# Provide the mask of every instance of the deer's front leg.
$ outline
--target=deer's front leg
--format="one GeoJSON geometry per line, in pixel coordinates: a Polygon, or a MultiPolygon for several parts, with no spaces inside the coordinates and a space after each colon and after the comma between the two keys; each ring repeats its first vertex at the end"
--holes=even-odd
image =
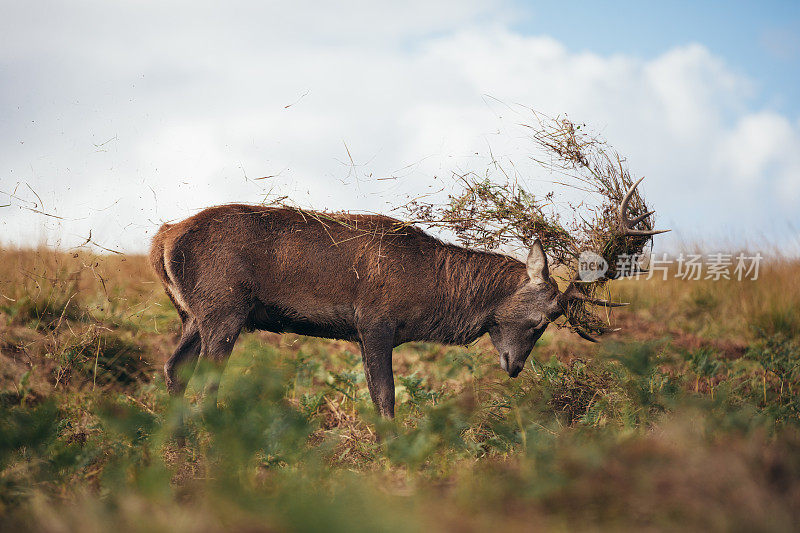
{"type": "Polygon", "coordinates": [[[360,333],[360,341],[363,362],[366,379],[371,398],[381,416],[389,418],[394,418],[395,392],[392,365],[392,352],[394,345],[394,328],[386,323],[366,329],[360,333]]]}

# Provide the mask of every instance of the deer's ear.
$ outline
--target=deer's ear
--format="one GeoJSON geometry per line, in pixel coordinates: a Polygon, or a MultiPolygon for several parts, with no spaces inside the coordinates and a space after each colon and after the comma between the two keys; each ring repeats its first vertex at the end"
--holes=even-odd
{"type": "Polygon", "coordinates": [[[526,263],[528,276],[529,276],[531,283],[538,284],[547,282],[549,275],[548,262],[540,241],[538,238],[533,244],[529,252],[526,263]]]}

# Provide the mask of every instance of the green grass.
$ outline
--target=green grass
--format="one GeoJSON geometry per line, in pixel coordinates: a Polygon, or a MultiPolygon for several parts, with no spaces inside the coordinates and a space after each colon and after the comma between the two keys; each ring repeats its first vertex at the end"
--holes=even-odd
{"type": "Polygon", "coordinates": [[[625,321],[622,335],[593,347],[560,330],[548,331],[518,380],[505,377],[486,338],[466,348],[412,342],[395,350],[397,419],[389,422],[374,415],[356,346],[351,343],[268,333],[243,334],[221,383],[219,408],[200,398],[201,375],[192,380],[185,401],[171,401],[158,371],[176,340],[177,318],[140,258],[73,257],[48,251],[2,251],[0,291],[6,297],[0,315],[0,525],[9,530],[220,531],[224,530],[379,531],[516,529],[529,530],[664,529],[789,531],[800,521],[800,338],[793,311],[800,302],[797,291],[776,286],[800,271],[800,265],[778,265],[753,285],[627,282],[618,289],[635,304],[617,314],[625,321]]]}

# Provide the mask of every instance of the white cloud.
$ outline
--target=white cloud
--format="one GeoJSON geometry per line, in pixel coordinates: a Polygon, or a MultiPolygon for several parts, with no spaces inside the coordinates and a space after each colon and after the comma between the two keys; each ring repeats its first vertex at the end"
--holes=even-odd
{"type": "MultiPolygon", "coordinates": [[[[700,44],[670,49],[652,60],[572,52],[550,37],[520,35],[507,27],[512,9],[478,2],[411,6],[365,2],[344,13],[325,4],[288,8],[209,8],[91,2],[67,8],[54,5],[47,18],[19,12],[2,23],[7,46],[0,47],[0,102],[8,125],[0,133],[0,189],[6,192],[27,181],[43,198],[46,209],[67,219],[46,221],[51,240],[70,245],[81,242],[92,227],[95,239],[109,246],[142,251],[159,221],[185,216],[206,205],[228,201],[259,201],[271,186],[310,207],[380,211],[403,195],[435,190],[452,169],[485,169],[489,145],[497,158],[514,163],[523,176],[542,176],[527,156],[530,147],[518,122],[532,119],[517,102],[551,114],[565,113],[598,128],[630,161],[634,171],[648,176],[646,191],[666,224],[686,234],[705,232],[730,238],[727,232],[768,225],[777,219],[798,222],[796,204],[800,190],[800,124],[769,111],[747,111],[754,87],[700,44]],[[376,182],[368,173],[400,178],[376,182]]],[[[21,209],[1,208],[0,239],[27,243],[41,234],[42,217],[21,209]]],[[[37,201],[23,184],[16,195],[37,201]]]]}
{"type": "Polygon", "coordinates": [[[784,117],[771,112],[761,112],[746,115],[741,118],[733,129],[725,133],[718,146],[717,158],[719,171],[737,181],[739,187],[746,188],[756,197],[764,191],[768,197],[774,198],[785,208],[791,209],[796,208],[800,199],[800,129],[797,124],[792,124],[784,117]]]}

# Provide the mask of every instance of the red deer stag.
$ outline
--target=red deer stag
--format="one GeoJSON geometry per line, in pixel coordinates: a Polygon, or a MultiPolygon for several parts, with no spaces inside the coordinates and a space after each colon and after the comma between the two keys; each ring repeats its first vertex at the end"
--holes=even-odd
{"type": "MultiPolygon", "coordinates": [[[[440,241],[417,228],[384,216],[316,213],[284,208],[243,205],[223,205],[205,210],[181,222],[163,225],[154,237],[149,258],[182,320],[182,334],[177,348],[165,365],[166,383],[172,395],[183,395],[188,379],[177,367],[194,365],[199,357],[217,364],[220,374],[242,328],[247,328],[348,340],[360,344],[368,390],[380,414],[393,418],[395,397],[392,363],[392,348],[408,341],[426,341],[458,345],[470,343],[487,332],[499,354],[500,366],[513,378],[520,373],[534,345],[551,322],[563,314],[571,299],[588,297],[571,288],[561,294],[549,275],[548,261],[539,241],[534,242],[525,264],[506,255],[469,249],[440,241]]],[[[620,230],[627,235],[654,235],[657,231],[634,229],[637,221],[626,216],[626,208],[636,184],[620,206],[620,230]]],[[[592,298],[591,303],[603,306],[621,305],[592,298]]]]}

